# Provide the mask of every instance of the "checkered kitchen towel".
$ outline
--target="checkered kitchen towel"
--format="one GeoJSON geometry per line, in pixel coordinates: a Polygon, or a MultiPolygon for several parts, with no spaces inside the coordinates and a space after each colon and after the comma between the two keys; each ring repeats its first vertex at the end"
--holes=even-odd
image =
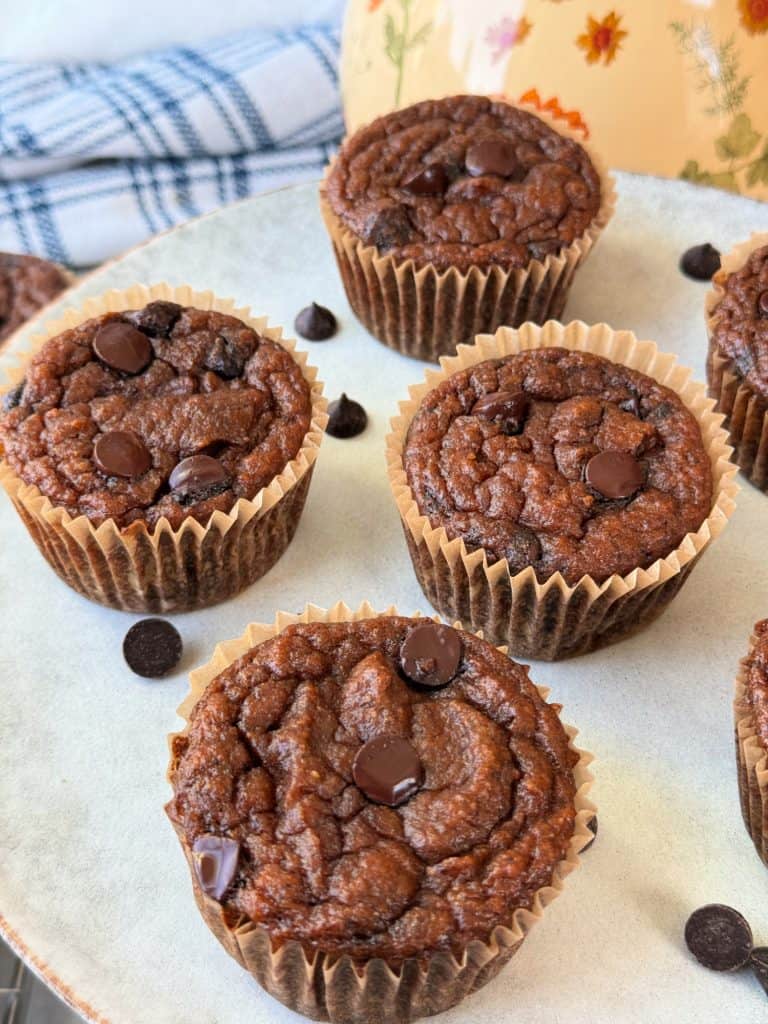
{"type": "Polygon", "coordinates": [[[0,250],[32,253],[74,266],[91,266],[162,230],[235,199],[289,183],[317,178],[343,131],[337,80],[338,34],[336,29],[320,27],[278,33],[247,32],[199,46],[172,48],[113,64],[25,64],[0,61],[0,250]]]}

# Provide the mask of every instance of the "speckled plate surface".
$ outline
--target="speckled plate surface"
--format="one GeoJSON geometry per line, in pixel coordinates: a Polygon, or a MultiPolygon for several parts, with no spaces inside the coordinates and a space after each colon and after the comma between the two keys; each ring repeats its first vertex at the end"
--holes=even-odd
{"type": "MultiPolygon", "coordinates": [[[[305,513],[293,545],[267,577],[226,605],[174,618],[186,641],[185,661],[171,679],[149,683],[131,675],[121,658],[122,636],[136,617],[95,607],[68,590],[47,568],[3,495],[0,507],[0,931],[87,1020],[121,1024],[283,1024],[300,1019],[268,998],[216,943],[196,911],[183,857],[165,815],[167,734],[180,726],[175,710],[187,691],[186,671],[208,659],[215,642],[240,635],[249,621],[271,621],[276,609],[299,610],[308,600],[428,610],[413,576],[386,477],[383,451],[388,419],[425,368],[373,342],[350,316],[324,234],[312,185],[253,199],[166,234],[86,278],[66,300],[140,282],[186,283],[233,298],[290,330],[297,309],[314,299],[338,311],[342,331],[333,341],[307,346],[332,399],[344,390],[364,404],[372,420],[366,433],[352,441],[325,439],[305,513]]],[[[731,902],[751,920],[758,943],[768,944],[768,878],[740,821],[732,745],[731,684],[755,620],[768,614],[767,497],[745,486],[730,524],[665,615],[645,632],[606,650],[567,663],[533,666],[532,676],[565,706],[564,718],[580,727],[580,744],[595,753],[593,798],[600,808],[600,833],[594,846],[525,947],[496,981],[440,1019],[445,1024],[724,1024],[758,1024],[766,1019],[766,997],[751,977],[711,975],[691,961],[681,941],[689,911],[705,902],[731,902]]],[[[652,338],[703,377],[706,345],[703,304],[706,287],[681,277],[676,262],[685,247],[708,239],[725,249],[755,230],[768,230],[768,207],[682,183],[620,175],[618,213],[575,283],[566,315],[633,329],[640,338],[652,338]]]]}

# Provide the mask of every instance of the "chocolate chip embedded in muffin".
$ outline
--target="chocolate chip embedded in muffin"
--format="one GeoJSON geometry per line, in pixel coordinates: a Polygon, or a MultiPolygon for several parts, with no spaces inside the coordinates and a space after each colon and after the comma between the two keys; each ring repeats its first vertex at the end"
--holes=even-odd
{"type": "Polygon", "coordinates": [[[69,283],[63,272],[57,265],[33,256],[4,253],[0,253],[0,343],[65,289],[69,283]]]}
{"type": "Polygon", "coordinates": [[[718,275],[717,281],[723,289],[722,296],[712,312],[711,344],[724,356],[732,360],[738,373],[761,395],[768,397],[768,244],[753,251],[744,265],[738,270],[729,274],[718,275]]]}
{"type": "Polygon", "coordinates": [[[577,142],[564,137],[532,113],[486,97],[458,96],[425,101],[381,117],[358,131],[342,145],[324,187],[328,203],[347,228],[366,243],[403,260],[413,259],[417,265],[433,264],[438,270],[493,266],[518,267],[567,247],[587,231],[599,211],[601,200],[600,178],[587,153],[577,142]]]}
{"type": "Polygon", "coordinates": [[[712,470],[696,419],[676,394],[643,374],[589,353],[546,347],[480,363],[448,378],[424,396],[409,428],[402,460],[416,504],[433,528],[445,527],[449,539],[462,538],[468,550],[484,549],[490,563],[506,558],[513,574],[531,565],[541,583],[559,571],[570,585],[587,575],[600,582],[615,574],[624,575],[670,554],[689,532],[696,531],[710,512],[713,493],[712,470]]]}
{"type": "Polygon", "coordinates": [[[487,940],[497,925],[509,925],[514,909],[529,906],[566,855],[575,827],[575,754],[554,708],[544,702],[523,668],[479,638],[460,631],[455,635],[462,659],[448,685],[439,690],[414,689],[397,669],[404,642],[424,620],[385,616],[356,622],[297,624],[250,650],[213,680],[195,706],[188,732],[174,741],[171,777],[174,795],[167,811],[191,852],[211,835],[239,849],[236,871],[216,888],[226,920],[244,920],[266,930],[275,944],[297,939],[309,948],[365,960],[379,955],[392,964],[444,950],[460,955],[472,939],[487,940]],[[382,763],[378,756],[390,743],[398,756],[382,763]],[[370,750],[375,754],[373,772],[360,770],[370,750]],[[407,789],[403,802],[393,791],[401,782],[407,789]]]}

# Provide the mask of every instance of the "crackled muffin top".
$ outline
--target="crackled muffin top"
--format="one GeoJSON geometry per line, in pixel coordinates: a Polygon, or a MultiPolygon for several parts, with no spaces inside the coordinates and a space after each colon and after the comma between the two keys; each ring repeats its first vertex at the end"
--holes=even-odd
{"type": "Polygon", "coordinates": [[[229,511],[240,497],[251,498],[281,472],[299,450],[311,421],[311,392],[300,367],[287,350],[232,316],[156,300],[142,309],[101,315],[48,340],[31,361],[22,383],[4,396],[0,427],[0,450],[15,473],[73,516],[83,514],[96,524],[111,518],[122,528],[140,520],[152,527],[163,516],[176,528],[189,516],[205,523],[215,510],[229,511]]]}
{"type": "Polygon", "coordinates": [[[440,270],[454,267],[465,272],[472,266],[520,267],[558,251],[583,235],[597,214],[601,203],[601,181],[587,153],[578,143],[564,137],[528,111],[480,96],[458,96],[437,100],[427,100],[379,118],[357,132],[343,144],[324,187],[329,205],[347,227],[364,242],[403,260],[412,259],[419,265],[430,263],[440,270]]]}
{"type": "Polygon", "coordinates": [[[382,617],[355,622],[294,625],[247,653],[212,681],[194,709],[189,732],[174,740],[173,798],[167,810],[188,847],[197,852],[201,880],[220,901],[231,924],[245,917],[266,928],[274,941],[295,939],[309,946],[358,958],[381,956],[391,962],[440,950],[460,951],[471,939],[487,940],[496,925],[509,925],[514,908],[530,906],[535,891],[550,883],[555,866],[564,858],[575,827],[574,753],[555,709],[543,701],[524,668],[473,635],[418,619],[382,617]],[[409,749],[409,784],[392,807],[359,771],[368,751],[382,746],[409,749]]]}
{"type": "Polygon", "coordinates": [[[67,287],[68,283],[60,268],[54,264],[32,256],[7,253],[0,253],[0,343],[67,287]]]}
{"type": "Polygon", "coordinates": [[[540,582],[559,571],[570,585],[587,575],[600,582],[615,573],[624,575],[669,554],[690,531],[696,531],[710,512],[713,494],[712,471],[696,419],[674,392],[645,375],[592,354],[551,347],[487,361],[453,375],[425,395],[410,426],[404,452],[404,466],[417,506],[435,528],[444,526],[450,539],[461,537],[469,550],[486,549],[489,563],[506,558],[513,573],[532,565],[540,582]]]}
{"type": "Polygon", "coordinates": [[[732,359],[739,374],[759,392],[768,396],[768,244],[753,251],[744,266],[729,275],[719,271],[714,280],[722,286],[724,294],[713,311],[714,327],[711,341],[725,355],[732,359]]]}
{"type": "Polygon", "coordinates": [[[762,620],[755,625],[754,630],[756,641],[749,653],[745,686],[745,695],[752,708],[755,720],[756,733],[763,747],[768,748],[768,620],[762,620]]]}

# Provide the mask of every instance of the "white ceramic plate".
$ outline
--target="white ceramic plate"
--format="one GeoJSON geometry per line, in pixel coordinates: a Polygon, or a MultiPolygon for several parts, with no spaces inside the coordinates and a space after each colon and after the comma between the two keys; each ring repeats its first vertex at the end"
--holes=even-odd
{"type": "MultiPolygon", "coordinates": [[[[174,619],[187,641],[183,666],[171,680],[144,683],[128,671],[121,658],[121,639],[135,617],[93,606],[66,588],[43,562],[4,495],[0,504],[0,915],[5,936],[87,1019],[119,1024],[284,1024],[299,1019],[267,997],[215,942],[195,909],[184,860],[164,813],[167,733],[178,727],[175,710],[186,692],[186,671],[207,659],[216,641],[240,635],[249,621],[271,621],[275,610],[369,599],[379,608],[395,602],[401,611],[428,610],[414,578],[385,476],[383,442],[389,419],[410,382],[421,379],[424,368],[369,339],[349,313],[318,214],[314,187],[306,185],[239,204],[165,235],[90,276],[66,301],[113,287],[165,279],[230,296],[291,329],[294,313],[314,299],[339,313],[342,333],[326,344],[306,345],[332,399],[344,390],[364,404],[372,419],[367,433],[354,440],[325,439],[304,517],[292,546],[267,577],[228,604],[174,619]]],[[[768,615],[768,498],[746,486],[731,523],[664,616],[644,633],[604,651],[559,665],[535,664],[532,676],[565,705],[565,719],[581,728],[581,743],[596,754],[594,797],[600,809],[600,837],[541,924],[499,979],[441,1019],[446,1024],[725,1024],[755,1024],[766,1019],[766,997],[752,978],[711,975],[689,959],[681,933],[689,911],[704,902],[731,902],[753,922],[757,940],[768,945],[768,878],[741,824],[735,777],[730,703],[733,677],[755,619],[768,615]]],[[[685,247],[708,239],[724,247],[768,225],[768,206],[679,183],[619,175],[619,212],[577,280],[566,314],[631,329],[674,352],[703,377],[705,344],[702,308],[705,286],[681,277],[676,262],[685,247]]]]}

